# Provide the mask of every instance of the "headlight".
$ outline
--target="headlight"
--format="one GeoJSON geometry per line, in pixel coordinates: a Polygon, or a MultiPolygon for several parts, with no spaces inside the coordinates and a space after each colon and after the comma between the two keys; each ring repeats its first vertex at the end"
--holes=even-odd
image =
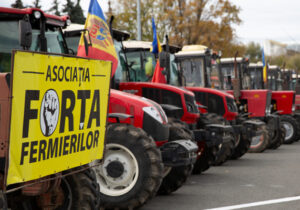
{"type": "Polygon", "coordinates": [[[41,12],[37,11],[33,11],[35,12],[33,13],[35,18],[38,19],[42,18],[41,17],[41,12]]]}
{"type": "Polygon", "coordinates": [[[265,114],[268,115],[272,114],[271,113],[271,107],[272,105],[268,106],[266,106],[265,114]]]}
{"type": "Polygon", "coordinates": [[[296,111],[295,110],[295,104],[293,104],[292,108],[292,112],[296,111]]]}
{"type": "Polygon", "coordinates": [[[156,120],[161,123],[163,123],[163,122],[162,118],[160,114],[155,108],[151,107],[144,107],[143,110],[145,112],[156,120]]]}

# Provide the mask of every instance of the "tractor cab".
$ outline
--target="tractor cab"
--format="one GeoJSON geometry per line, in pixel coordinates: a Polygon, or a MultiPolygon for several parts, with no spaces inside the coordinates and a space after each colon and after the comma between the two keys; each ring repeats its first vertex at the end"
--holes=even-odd
{"type": "Polygon", "coordinates": [[[284,83],[283,73],[279,67],[279,66],[274,65],[270,65],[268,69],[268,89],[269,89],[273,91],[279,90],[283,90],[283,81],[284,83]]]}
{"type": "Polygon", "coordinates": [[[42,10],[34,8],[21,9],[5,8],[0,8],[0,37],[1,41],[0,46],[0,72],[10,72],[11,68],[11,50],[14,49],[27,50],[39,52],[45,52],[67,54],[68,52],[62,33],[62,28],[65,28],[70,22],[69,17],[67,16],[60,17],[44,13],[42,10]],[[21,30],[27,32],[22,35],[23,43],[18,42],[21,30]]]}
{"type": "Polygon", "coordinates": [[[194,93],[201,113],[214,113],[221,116],[230,121],[235,120],[238,114],[238,111],[232,95],[220,90],[212,89],[210,87],[216,86],[220,88],[222,83],[221,82],[219,70],[219,59],[218,55],[209,49],[205,46],[201,45],[191,45],[189,46],[184,46],[181,51],[175,54],[175,59],[178,75],[178,83],[194,93]],[[211,80],[214,76],[215,81],[211,80]],[[202,104],[205,108],[201,107],[202,104]]]}
{"type": "Polygon", "coordinates": [[[281,72],[279,67],[275,66],[268,67],[267,70],[267,76],[268,80],[266,81],[263,80],[263,67],[262,63],[250,63],[247,70],[245,71],[249,73],[247,74],[254,75],[250,77],[250,83],[253,84],[252,88],[257,90],[258,89],[268,89],[272,91],[272,103],[271,101],[272,107],[272,112],[277,112],[281,115],[287,114],[288,115],[292,114],[295,108],[294,105],[295,96],[295,92],[293,91],[286,90],[282,91],[283,82],[281,78],[282,76],[281,72]],[[268,84],[268,83],[270,77],[271,84],[268,84]],[[274,80],[272,81],[271,77],[274,77],[274,80]]]}
{"type": "Polygon", "coordinates": [[[178,71],[182,74],[181,81],[182,85],[189,87],[211,87],[211,81],[210,77],[212,69],[212,63],[216,62],[212,57],[212,51],[205,46],[201,45],[189,45],[183,47],[181,51],[175,54],[176,59],[175,60],[177,65],[178,71]]]}

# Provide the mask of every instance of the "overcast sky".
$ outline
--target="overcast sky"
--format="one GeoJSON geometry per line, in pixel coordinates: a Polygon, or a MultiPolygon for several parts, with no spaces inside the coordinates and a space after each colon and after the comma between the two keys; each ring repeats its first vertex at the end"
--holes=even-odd
{"type": "Polygon", "coordinates": [[[286,43],[300,43],[300,0],[230,0],[234,3],[240,6],[242,10],[240,14],[241,19],[244,20],[242,24],[236,27],[237,34],[242,42],[255,41],[261,43],[266,39],[270,39],[286,43]]]}
{"type": "MultiPolygon", "coordinates": [[[[300,0],[230,0],[234,3],[241,7],[242,10],[240,16],[243,22],[241,25],[235,26],[239,40],[245,43],[252,41],[262,44],[265,39],[270,39],[286,43],[300,43],[300,0]]],[[[53,0],[41,0],[42,9],[49,9],[53,0]]],[[[90,0],[81,0],[81,5],[86,15],[90,0]]],[[[104,12],[108,10],[108,0],[98,0],[104,12]]],[[[0,6],[5,6],[9,7],[15,0],[0,0],[0,6]]],[[[34,0],[23,0],[24,5],[31,5],[34,0]]],[[[58,1],[63,3],[64,5],[66,1],[58,1]]]]}

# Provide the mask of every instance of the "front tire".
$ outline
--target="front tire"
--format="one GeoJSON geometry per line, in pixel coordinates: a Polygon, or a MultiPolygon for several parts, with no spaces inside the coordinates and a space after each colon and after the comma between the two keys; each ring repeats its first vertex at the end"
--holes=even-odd
{"type": "Polygon", "coordinates": [[[258,136],[252,138],[249,150],[248,151],[248,152],[253,153],[260,153],[262,152],[268,147],[269,143],[269,136],[268,131],[266,125],[264,125],[259,129],[262,131],[262,135],[258,136]]]}
{"type": "Polygon", "coordinates": [[[285,135],[284,144],[290,144],[297,140],[297,139],[299,135],[300,130],[299,125],[296,119],[291,116],[287,115],[284,115],[280,117],[281,123],[283,126],[285,130],[285,135]]]}
{"type": "Polygon", "coordinates": [[[119,209],[131,209],[139,207],[144,204],[155,195],[162,181],[163,168],[161,154],[152,138],[147,135],[142,129],[126,124],[121,124],[117,123],[108,125],[106,137],[106,147],[104,160],[103,164],[95,168],[98,182],[100,186],[101,204],[104,208],[119,209]]]}
{"type": "MultiPolygon", "coordinates": [[[[159,189],[158,194],[163,195],[168,195],[180,188],[186,181],[190,174],[193,167],[192,165],[186,165],[188,166],[184,166],[172,167],[169,172],[163,179],[162,183],[159,189]]],[[[185,127],[184,129],[181,124],[175,121],[169,120],[170,128],[170,132],[169,141],[173,141],[181,139],[189,140],[193,140],[193,137],[190,132],[187,131],[185,127]]]]}

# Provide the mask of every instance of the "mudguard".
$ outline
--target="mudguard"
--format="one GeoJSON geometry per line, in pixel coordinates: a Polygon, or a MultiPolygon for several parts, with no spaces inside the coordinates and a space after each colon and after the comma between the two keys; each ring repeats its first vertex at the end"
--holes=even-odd
{"type": "Polygon", "coordinates": [[[190,140],[175,140],[177,141],[173,141],[165,143],[160,149],[162,155],[162,159],[165,166],[169,166],[174,167],[188,165],[196,163],[198,147],[196,143],[195,143],[190,140]]]}
{"type": "Polygon", "coordinates": [[[203,139],[208,147],[212,147],[217,146],[223,143],[225,143],[231,141],[232,138],[230,134],[233,130],[231,126],[216,124],[209,124],[211,125],[207,125],[205,130],[203,129],[195,130],[193,131],[196,141],[203,141],[203,139]]]}

